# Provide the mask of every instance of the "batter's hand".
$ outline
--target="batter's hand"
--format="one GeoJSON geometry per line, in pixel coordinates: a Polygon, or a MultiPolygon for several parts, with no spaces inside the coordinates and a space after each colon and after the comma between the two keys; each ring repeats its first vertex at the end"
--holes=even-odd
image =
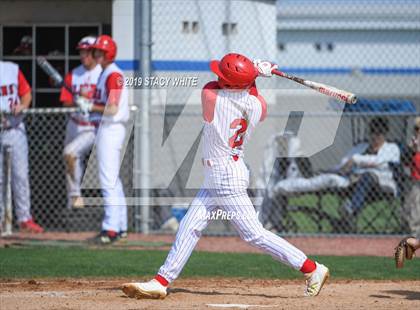
{"type": "Polygon", "coordinates": [[[82,113],[85,114],[89,113],[92,109],[93,105],[93,102],[87,98],[82,96],[78,96],[75,101],[76,104],[79,108],[82,113]]]}
{"type": "Polygon", "coordinates": [[[254,65],[258,71],[259,72],[259,76],[266,77],[271,77],[272,75],[272,71],[276,69],[278,69],[278,65],[270,63],[269,61],[265,61],[258,59],[257,59],[253,61],[254,65]]]}
{"type": "Polygon", "coordinates": [[[21,113],[25,108],[23,105],[19,104],[17,105],[16,105],[12,107],[12,112],[14,116],[15,114],[15,116],[21,113]]]}

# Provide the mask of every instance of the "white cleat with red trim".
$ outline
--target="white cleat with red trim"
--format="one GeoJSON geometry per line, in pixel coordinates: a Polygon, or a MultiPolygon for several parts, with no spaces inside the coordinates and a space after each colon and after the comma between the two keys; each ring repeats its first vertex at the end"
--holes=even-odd
{"type": "Polygon", "coordinates": [[[316,269],[311,273],[305,275],[306,281],[305,297],[306,296],[313,297],[318,295],[320,292],[323,286],[329,277],[330,276],[329,271],[329,269],[325,266],[316,262],[316,269]]]}
{"type": "Polygon", "coordinates": [[[129,283],[123,284],[122,290],[127,296],[131,298],[144,299],[164,299],[167,294],[167,287],[164,286],[155,279],[148,282],[138,283],[129,283]]]}

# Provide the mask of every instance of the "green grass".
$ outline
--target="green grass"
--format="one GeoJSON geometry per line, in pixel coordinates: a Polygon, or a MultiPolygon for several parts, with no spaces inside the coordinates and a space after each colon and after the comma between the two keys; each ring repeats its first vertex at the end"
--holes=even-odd
{"type": "MultiPolygon", "coordinates": [[[[0,250],[0,279],[21,278],[37,278],[52,277],[57,278],[72,277],[76,278],[85,277],[130,277],[153,276],[167,255],[167,251],[142,251],[111,249],[93,249],[74,247],[29,247],[27,248],[4,248],[0,250]]],[[[195,252],[187,264],[181,277],[235,277],[258,278],[301,279],[300,273],[272,259],[268,255],[254,254],[195,252]]],[[[373,279],[380,280],[391,279],[395,280],[420,279],[420,259],[415,259],[407,263],[403,270],[396,270],[392,258],[372,257],[344,257],[324,256],[314,258],[329,266],[333,277],[337,279],[373,279]]]]}
{"type": "MultiPolygon", "coordinates": [[[[381,232],[384,233],[395,233],[395,229],[400,230],[399,224],[392,218],[389,222],[392,207],[396,207],[400,208],[400,203],[397,201],[393,204],[380,201],[379,202],[366,204],[359,216],[357,224],[358,226],[358,233],[368,234],[381,232]],[[374,226],[375,230],[371,227],[366,227],[367,221],[371,221],[376,213],[380,215],[374,218],[372,226],[374,226]]],[[[319,233],[317,223],[312,220],[305,214],[301,212],[294,212],[289,215],[297,224],[298,229],[297,232],[302,233],[319,233]]],[[[323,210],[335,218],[339,218],[339,210],[341,207],[341,203],[337,196],[329,194],[322,196],[322,202],[323,210]]],[[[307,194],[299,197],[290,198],[289,203],[292,205],[296,205],[307,206],[316,209],[317,207],[317,196],[312,194],[307,194]]],[[[325,219],[322,223],[322,232],[327,233],[332,232],[332,225],[325,219]]]]}

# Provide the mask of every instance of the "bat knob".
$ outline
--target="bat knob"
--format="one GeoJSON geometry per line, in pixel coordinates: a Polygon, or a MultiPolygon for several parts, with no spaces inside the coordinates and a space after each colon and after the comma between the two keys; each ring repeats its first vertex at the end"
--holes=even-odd
{"type": "Polygon", "coordinates": [[[357,96],[353,95],[354,96],[350,96],[348,99],[348,103],[350,104],[354,104],[357,103],[358,99],[357,96]]]}

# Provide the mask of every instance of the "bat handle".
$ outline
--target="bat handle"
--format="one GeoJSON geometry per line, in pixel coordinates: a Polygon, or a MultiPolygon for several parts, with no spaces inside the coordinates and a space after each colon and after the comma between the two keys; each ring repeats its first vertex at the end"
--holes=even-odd
{"type": "Polygon", "coordinates": [[[273,74],[283,77],[285,76],[285,73],[276,69],[274,69],[273,71],[272,69],[272,74],[273,74]]]}

